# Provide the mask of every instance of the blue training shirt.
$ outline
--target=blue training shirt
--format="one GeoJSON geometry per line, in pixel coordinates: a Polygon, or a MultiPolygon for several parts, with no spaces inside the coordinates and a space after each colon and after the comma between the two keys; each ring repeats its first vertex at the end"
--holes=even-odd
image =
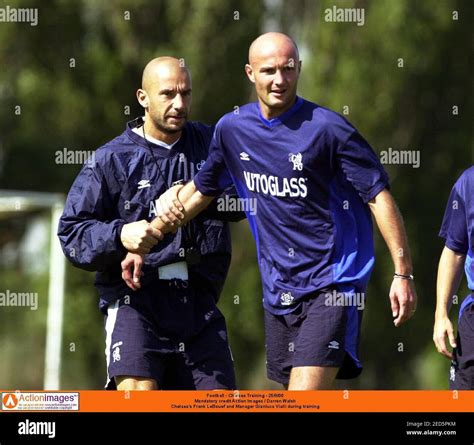
{"type": "Polygon", "coordinates": [[[473,197],[474,189],[474,165],[463,173],[457,181],[452,189],[447,205],[441,229],[439,235],[446,240],[446,246],[450,249],[458,253],[466,255],[465,266],[465,272],[467,279],[469,289],[474,291],[474,201],[473,197]]]}
{"type": "Polygon", "coordinates": [[[262,279],[264,308],[275,314],[285,314],[295,310],[300,300],[316,291],[339,284],[350,284],[365,290],[374,262],[374,254],[371,216],[367,203],[389,184],[388,176],[375,153],[354,127],[340,115],[328,109],[298,97],[294,105],[288,111],[276,118],[267,121],[262,115],[258,103],[247,104],[235,112],[226,114],[217,124],[206,163],[194,179],[197,188],[202,194],[210,196],[218,195],[233,182],[240,199],[256,201],[256,212],[246,212],[257,247],[258,261],[262,279]]]}

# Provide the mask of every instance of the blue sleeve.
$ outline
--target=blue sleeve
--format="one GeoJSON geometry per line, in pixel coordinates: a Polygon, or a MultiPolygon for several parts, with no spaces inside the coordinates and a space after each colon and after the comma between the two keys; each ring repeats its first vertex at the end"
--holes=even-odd
{"type": "Polygon", "coordinates": [[[221,126],[217,123],[209,149],[209,155],[203,167],[194,178],[194,182],[199,192],[206,196],[218,196],[233,184],[232,178],[227,168],[223,151],[223,147],[221,135],[221,126]]]}
{"type": "Polygon", "coordinates": [[[346,178],[358,193],[365,204],[374,198],[384,189],[389,187],[389,177],[377,156],[366,140],[354,129],[348,137],[337,142],[336,156],[338,164],[342,170],[346,178]]]}
{"type": "Polygon", "coordinates": [[[452,190],[447,204],[443,221],[439,236],[446,240],[445,246],[458,253],[465,254],[468,252],[469,247],[465,201],[462,195],[461,178],[455,185],[452,190]]]}
{"type": "Polygon", "coordinates": [[[121,230],[126,221],[122,219],[114,219],[117,207],[113,199],[102,170],[96,162],[93,166],[85,165],[74,182],[67,197],[65,208],[59,222],[58,235],[63,251],[68,259],[77,267],[91,271],[105,271],[109,266],[118,265],[127,252],[120,240],[121,230]]]}

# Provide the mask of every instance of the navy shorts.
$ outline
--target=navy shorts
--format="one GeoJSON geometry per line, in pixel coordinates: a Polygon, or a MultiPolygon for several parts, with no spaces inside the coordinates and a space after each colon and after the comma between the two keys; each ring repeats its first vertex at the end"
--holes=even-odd
{"type": "Polygon", "coordinates": [[[114,376],[128,376],[148,378],[156,380],[159,389],[193,390],[232,389],[236,388],[233,361],[227,339],[226,323],[224,317],[216,306],[213,296],[204,294],[194,290],[183,280],[159,280],[109,305],[105,323],[107,368],[108,376],[106,389],[115,389],[114,376]]]}
{"type": "Polygon", "coordinates": [[[449,386],[451,390],[474,390],[474,297],[470,296],[461,307],[458,326],[457,341],[457,346],[453,351],[453,360],[451,364],[449,380],[449,386]]]}
{"type": "Polygon", "coordinates": [[[274,315],[265,309],[265,330],[267,365],[267,378],[288,386],[291,369],[294,367],[311,366],[340,368],[337,375],[339,379],[355,378],[363,371],[358,356],[360,329],[363,310],[359,310],[355,305],[347,306],[328,304],[327,295],[334,292],[331,288],[304,299],[294,311],[285,315],[274,315]]]}

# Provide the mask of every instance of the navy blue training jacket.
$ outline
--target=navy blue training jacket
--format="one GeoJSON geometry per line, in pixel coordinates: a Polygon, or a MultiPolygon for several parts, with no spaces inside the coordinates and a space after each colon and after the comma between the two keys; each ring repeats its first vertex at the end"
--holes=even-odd
{"type": "MultiPolygon", "coordinates": [[[[187,122],[180,139],[170,150],[150,142],[133,132],[132,128],[142,124],[142,119],[138,118],[128,123],[125,131],[119,136],[99,148],[83,167],[73,184],[68,195],[64,212],[59,222],[58,234],[64,254],[77,267],[91,271],[97,271],[95,285],[101,298],[100,307],[104,310],[109,303],[131,292],[122,279],[120,263],[127,253],[120,240],[121,230],[124,224],[144,219],[151,221],[156,216],[154,200],[175,182],[191,180],[202,167],[207,157],[214,128],[197,122],[187,122]]],[[[234,221],[244,218],[243,212],[218,212],[215,203],[175,234],[168,234],[146,255],[143,270],[142,287],[158,276],[156,267],[184,260],[185,249],[191,238],[202,256],[200,264],[189,268],[191,284],[205,292],[210,292],[217,301],[227,274],[231,257],[230,233],[227,221],[234,221]],[[183,230],[189,231],[186,238],[183,230]]]]}

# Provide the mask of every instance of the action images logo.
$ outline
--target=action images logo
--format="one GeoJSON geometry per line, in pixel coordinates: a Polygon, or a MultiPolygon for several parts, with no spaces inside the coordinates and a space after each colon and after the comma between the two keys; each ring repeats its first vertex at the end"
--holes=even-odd
{"type": "Polygon", "coordinates": [[[79,393],[53,392],[18,392],[2,393],[1,398],[1,409],[5,411],[79,411],[79,393]]]}

